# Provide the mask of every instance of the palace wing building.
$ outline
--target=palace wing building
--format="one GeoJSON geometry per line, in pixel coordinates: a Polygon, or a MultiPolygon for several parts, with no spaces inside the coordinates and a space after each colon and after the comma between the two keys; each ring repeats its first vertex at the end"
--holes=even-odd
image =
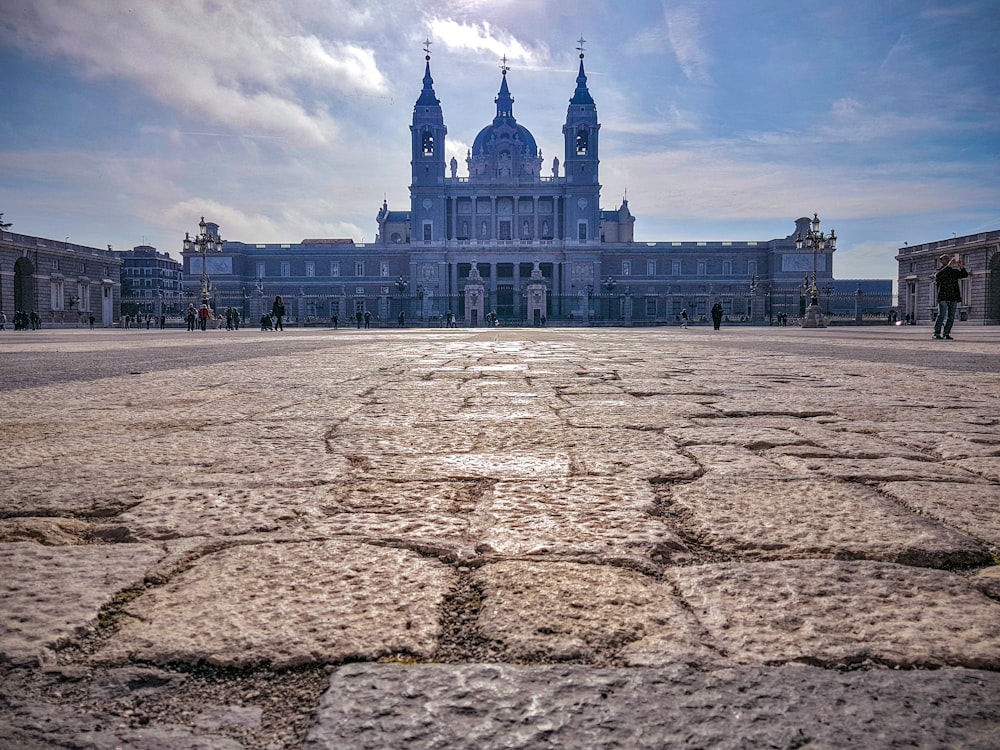
{"type": "MultiPolygon", "coordinates": [[[[847,293],[832,277],[832,247],[815,252],[796,250],[796,235],[808,233],[811,219],[799,218],[789,236],[780,239],[736,242],[635,242],[633,218],[626,199],[613,209],[602,209],[600,174],[601,127],[581,53],[578,73],[562,127],[564,153],[546,165],[531,132],[516,119],[506,65],[502,69],[494,119],[476,135],[461,174],[457,158],[446,161],[446,129],[443,105],[435,93],[429,54],[410,126],[411,154],[410,206],[396,211],[384,202],[377,214],[378,234],[374,243],[359,244],[347,239],[307,239],[297,244],[219,243],[219,225],[202,220],[200,235],[186,239],[183,253],[187,297],[194,303],[207,296],[216,309],[233,306],[254,319],[268,310],[275,295],[282,295],[290,318],[325,323],[335,313],[342,321],[367,311],[380,320],[439,321],[451,313],[466,325],[480,325],[487,317],[515,323],[661,324],[678,320],[682,309],[694,320],[705,319],[715,301],[721,303],[729,320],[765,323],[783,314],[793,319],[801,315],[809,298],[806,285],[815,271],[821,307],[827,312],[857,311],[861,285],[847,293]]],[[[871,287],[864,299],[865,309],[883,314],[891,305],[891,280],[871,287]]]]}

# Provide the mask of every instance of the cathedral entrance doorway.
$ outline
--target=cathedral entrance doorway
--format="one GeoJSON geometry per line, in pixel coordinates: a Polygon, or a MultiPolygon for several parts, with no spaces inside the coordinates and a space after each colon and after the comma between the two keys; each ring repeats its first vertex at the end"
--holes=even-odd
{"type": "Polygon", "coordinates": [[[34,266],[28,258],[22,257],[15,262],[14,269],[14,307],[15,311],[31,312],[36,310],[35,303],[34,266]]]}
{"type": "Polygon", "coordinates": [[[496,290],[496,312],[498,317],[502,320],[511,320],[519,317],[518,311],[515,304],[515,294],[513,284],[498,284],[496,290]]]}

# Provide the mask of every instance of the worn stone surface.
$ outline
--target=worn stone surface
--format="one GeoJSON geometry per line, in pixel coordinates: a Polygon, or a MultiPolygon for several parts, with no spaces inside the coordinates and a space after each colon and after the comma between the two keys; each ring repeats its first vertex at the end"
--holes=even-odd
{"type": "Polygon", "coordinates": [[[967,327],[957,347],[931,349],[921,328],[692,329],[437,329],[256,332],[39,331],[0,338],[0,745],[20,747],[179,747],[278,749],[313,747],[644,747],[992,746],[997,720],[1000,501],[1000,332],[967,327]],[[937,394],[954,391],[957,370],[968,385],[943,402],[937,394]]]}
{"type": "Polygon", "coordinates": [[[759,481],[728,476],[718,479],[711,473],[694,482],[674,486],[661,493],[665,511],[680,525],[686,537],[694,538],[700,544],[723,555],[749,560],[783,559],[807,557],[834,558],[863,558],[933,567],[962,567],[991,564],[989,552],[974,539],[916,515],[864,485],[827,480],[805,479],[759,481]]]}
{"type": "Polygon", "coordinates": [[[598,669],[576,666],[529,667],[506,665],[416,666],[348,665],[335,672],[304,746],[310,750],[399,747],[418,748],[620,748],[709,747],[713,748],[956,747],[985,750],[996,747],[996,727],[1000,719],[1000,674],[969,670],[836,672],[807,666],[747,667],[705,672],[678,665],[663,668],[598,669]]]}
{"type": "Polygon", "coordinates": [[[715,661],[713,653],[704,646],[705,633],[670,585],[635,571],[606,566],[551,562],[507,562],[487,565],[476,571],[475,577],[484,595],[477,625],[482,635],[500,646],[506,661],[523,662],[578,661],[592,663],[618,659],[623,648],[628,648],[630,661],[637,660],[644,650],[643,639],[657,639],[661,648],[656,652],[660,660],[706,663],[715,661]]]}
{"type": "Polygon", "coordinates": [[[278,668],[306,664],[377,658],[396,653],[428,658],[434,651],[439,630],[437,612],[454,575],[444,565],[403,550],[332,541],[299,543],[239,545],[202,557],[161,588],[153,589],[128,605],[130,617],[99,655],[100,661],[112,663],[132,659],[161,664],[205,662],[222,667],[243,667],[266,663],[278,668]]]}
{"type": "Polygon", "coordinates": [[[965,578],[949,572],[884,563],[800,560],[765,563],[703,565],[669,571],[680,593],[714,643],[734,663],[774,664],[793,661],[840,666],[870,661],[909,667],[961,666],[1000,670],[1000,603],[987,598],[965,578]]]}
{"type": "Polygon", "coordinates": [[[78,637],[95,628],[100,608],[122,590],[141,583],[147,570],[163,557],[163,551],[151,546],[138,544],[51,547],[29,542],[0,543],[0,655],[11,662],[24,663],[46,658],[45,652],[72,638],[78,637]]]}

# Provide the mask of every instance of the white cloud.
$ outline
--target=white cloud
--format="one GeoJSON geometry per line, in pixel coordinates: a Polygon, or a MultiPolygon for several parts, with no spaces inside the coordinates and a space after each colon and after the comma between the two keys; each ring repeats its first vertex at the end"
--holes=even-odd
{"type": "Polygon", "coordinates": [[[303,32],[278,4],[251,4],[228,0],[210,3],[199,0],[178,0],[168,3],[138,3],[132,9],[100,0],[79,0],[69,3],[56,0],[14,0],[17,7],[9,16],[14,42],[31,53],[65,58],[89,76],[133,81],[162,104],[196,120],[242,130],[274,134],[315,147],[329,144],[338,130],[334,120],[325,109],[307,104],[309,86],[345,96],[387,94],[388,86],[371,50],[348,42],[332,42],[303,32]]]}
{"type": "Polygon", "coordinates": [[[548,49],[543,45],[532,47],[521,42],[510,33],[502,29],[498,29],[486,21],[478,23],[464,23],[448,18],[432,18],[429,22],[432,42],[439,41],[452,50],[465,50],[499,59],[505,56],[508,61],[518,61],[528,66],[542,65],[549,57],[548,49]]]}

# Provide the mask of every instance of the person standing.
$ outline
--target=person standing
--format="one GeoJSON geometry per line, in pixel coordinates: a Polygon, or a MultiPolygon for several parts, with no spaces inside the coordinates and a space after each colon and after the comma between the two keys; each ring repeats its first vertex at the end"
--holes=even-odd
{"type": "Polygon", "coordinates": [[[283,331],[283,318],[285,315],[285,306],[283,302],[282,297],[279,295],[275,297],[272,307],[272,316],[274,319],[274,331],[280,330],[283,331]]]}
{"type": "Polygon", "coordinates": [[[711,314],[714,330],[720,330],[723,314],[723,309],[721,303],[717,301],[711,309],[711,314]]]}
{"type": "Polygon", "coordinates": [[[371,312],[366,310],[363,317],[364,321],[364,328],[369,330],[371,321],[371,312]]]}
{"type": "Polygon", "coordinates": [[[939,257],[940,266],[935,275],[937,290],[938,313],[935,322],[933,338],[952,340],[951,332],[958,306],[961,301],[960,279],[968,277],[969,273],[965,268],[958,256],[952,257],[946,254],[939,257]]]}
{"type": "Polygon", "coordinates": [[[211,311],[207,304],[202,303],[198,311],[199,326],[201,331],[206,331],[208,319],[211,317],[211,311]]]}
{"type": "Polygon", "coordinates": [[[362,322],[364,317],[362,311],[358,310],[355,315],[356,325],[357,323],[357,329],[361,329],[362,322]]]}
{"type": "Polygon", "coordinates": [[[680,313],[680,318],[681,320],[680,327],[686,329],[688,326],[688,315],[686,309],[682,309],[680,313]]]}
{"type": "Polygon", "coordinates": [[[195,331],[196,312],[193,304],[189,304],[189,307],[185,318],[187,325],[187,331],[195,331]]]}

